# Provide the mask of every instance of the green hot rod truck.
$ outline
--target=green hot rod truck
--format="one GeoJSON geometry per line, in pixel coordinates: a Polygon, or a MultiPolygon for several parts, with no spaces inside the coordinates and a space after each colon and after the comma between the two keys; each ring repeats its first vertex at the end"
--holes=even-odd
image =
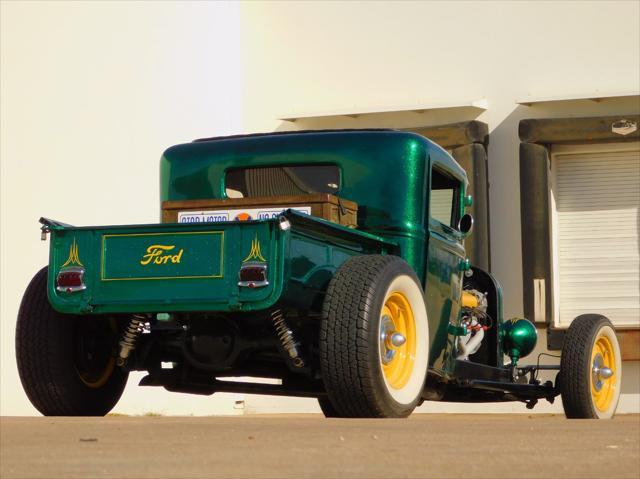
{"type": "Polygon", "coordinates": [[[462,245],[474,222],[464,209],[471,204],[465,172],[443,149],[420,135],[392,130],[338,130],[261,134],[203,139],[169,148],[161,159],[162,223],[153,225],[78,227],[42,218],[42,239],[50,233],[50,261],[30,282],[20,306],[16,336],[18,368],[24,389],[34,406],[44,415],[104,415],[114,407],[122,393],[130,370],[147,371],[140,385],[163,387],[170,391],[210,395],[218,391],[314,397],[327,417],[405,417],[425,400],[475,402],[522,401],[532,408],[540,398],[552,401],[561,394],[566,415],[573,418],[608,418],[614,414],[620,393],[621,353],[610,321],[597,313],[577,317],[566,334],[559,367],[523,363],[522,358],[533,351],[538,333],[527,319],[503,320],[501,287],[489,273],[469,264],[462,245]],[[554,382],[537,379],[541,369],[559,370],[554,382]],[[268,384],[227,379],[247,376],[280,380],[268,384]]]}

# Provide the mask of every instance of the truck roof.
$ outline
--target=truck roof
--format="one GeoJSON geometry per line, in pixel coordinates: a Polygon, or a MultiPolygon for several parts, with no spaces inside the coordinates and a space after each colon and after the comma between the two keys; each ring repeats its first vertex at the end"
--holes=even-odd
{"type": "Polygon", "coordinates": [[[436,163],[466,185],[466,173],[446,151],[423,136],[409,132],[385,129],[361,129],[357,130],[322,130],[275,132],[199,139],[189,143],[173,146],[165,151],[161,160],[161,200],[225,199],[225,172],[232,168],[271,166],[315,165],[330,164],[337,165],[341,171],[341,186],[337,196],[359,203],[358,226],[366,230],[423,228],[424,188],[429,162],[436,163]]]}
{"type": "Polygon", "coordinates": [[[395,129],[383,128],[366,128],[362,129],[330,129],[308,130],[297,130],[253,133],[245,134],[239,134],[223,136],[209,137],[201,138],[193,140],[193,142],[218,141],[241,138],[253,138],[269,136],[291,135],[306,134],[329,133],[363,132],[384,131],[400,131],[395,129]]]}

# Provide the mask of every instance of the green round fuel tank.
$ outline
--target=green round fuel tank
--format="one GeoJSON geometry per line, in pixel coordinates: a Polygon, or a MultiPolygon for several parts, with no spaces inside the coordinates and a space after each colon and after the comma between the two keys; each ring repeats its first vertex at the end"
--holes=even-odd
{"type": "Polygon", "coordinates": [[[504,350],[510,357],[515,364],[519,358],[529,355],[535,348],[537,341],[537,331],[533,323],[526,319],[522,318],[514,318],[503,322],[503,332],[504,350]]]}

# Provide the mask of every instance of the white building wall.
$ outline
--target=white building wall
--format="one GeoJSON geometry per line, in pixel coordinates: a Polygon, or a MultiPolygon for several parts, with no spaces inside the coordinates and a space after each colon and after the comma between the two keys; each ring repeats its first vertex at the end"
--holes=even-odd
{"type": "MultiPolygon", "coordinates": [[[[579,101],[540,104],[529,107],[516,104],[517,99],[581,95],[595,97],[640,90],[640,4],[636,2],[465,2],[299,2],[293,3],[261,2],[242,5],[242,40],[246,69],[245,124],[248,131],[267,131],[278,129],[387,127],[400,128],[426,126],[476,119],[489,125],[490,230],[492,270],[504,287],[505,316],[510,317],[523,315],[520,223],[518,122],[522,119],[640,113],[638,97],[597,102],[579,101]],[[424,105],[466,102],[486,98],[488,109],[479,115],[438,112],[321,117],[328,112],[349,112],[403,110],[424,105]],[[289,123],[277,119],[317,113],[317,117],[289,123]]],[[[626,363],[621,410],[640,411],[640,363],[626,363]]],[[[283,406],[280,399],[253,396],[246,402],[248,411],[275,411],[294,407],[303,411],[303,400],[283,406]]],[[[472,409],[487,411],[528,411],[520,404],[507,404],[494,407],[480,406],[472,409]]],[[[426,410],[470,411],[469,405],[428,404],[426,410]]],[[[561,411],[559,403],[552,407],[537,407],[534,411],[561,411]]],[[[313,400],[304,400],[308,408],[315,407],[313,400]]]]}
{"type": "MultiPolygon", "coordinates": [[[[38,218],[43,215],[76,225],[151,223],[159,221],[159,157],[166,147],[198,137],[241,132],[242,78],[239,37],[240,25],[239,5],[208,2],[46,2],[1,2],[1,110],[1,341],[0,414],[20,415],[36,414],[23,392],[16,370],[14,347],[15,320],[22,293],[34,273],[48,262],[48,243],[40,242],[38,218]]],[[[169,393],[159,388],[135,388],[141,374],[135,374],[115,412],[140,414],[148,412],[183,414],[234,413],[234,395],[220,395],[213,398],[169,393]]]]}
{"type": "Polygon", "coordinates": [[[522,315],[522,286],[517,122],[522,118],[601,115],[639,112],[640,105],[624,100],[604,102],[576,102],[569,106],[518,106],[515,99],[581,94],[636,91],[640,89],[640,4],[635,2],[420,2],[278,3],[264,2],[243,4],[243,43],[246,78],[244,110],[248,132],[311,127],[424,126],[445,123],[453,118],[443,118],[436,113],[409,114],[389,120],[383,115],[325,120],[300,120],[293,125],[277,119],[292,113],[403,109],[407,106],[487,98],[488,110],[476,118],[490,125],[489,163],[492,266],[505,289],[505,308],[507,315],[522,315]]]}

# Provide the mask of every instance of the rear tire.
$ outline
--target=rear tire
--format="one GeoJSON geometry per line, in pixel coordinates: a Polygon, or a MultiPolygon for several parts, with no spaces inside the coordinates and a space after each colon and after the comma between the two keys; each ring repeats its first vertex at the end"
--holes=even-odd
{"type": "Polygon", "coordinates": [[[16,355],[19,375],[24,389],[29,399],[36,409],[46,416],[103,416],[113,408],[121,396],[129,373],[115,365],[118,337],[116,321],[101,317],[76,316],[59,313],[52,309],[47,297],[47,280],[48,268],[45,267],[36,274],[26,289],[19,310],[16,332],[16,355]]]}
{"type": "Polygon", "coordinates": [[[612,324],[606,317],[595,314],[587,314],[576,317],[565,334],[561,359],[560,388],[566,418],[582,418],[605,419],[613,417],[619,400],[622,370],[620,347],[612,324]],[[603,367],[609,371],[603,372],[603,367]]]}
{"type": "Polygon", "coordinates": [[[319,397],[318,400],[319,407],[326,418],[336,418],[341,416],[331,403],[327,397],[319,397]]]}
{"type": "Polygon", "coordinates": [[[404,260],[395,256],[369,255],[351,258],[342,265],[331,280],[325,297],[320,337],[320,360],[322,379],[328,396],[327,400],[335,412],[335,417],[407,417],[420,401],[428,366],[428,323],[423,290],[412,268],[404,260]],[[396,345],[390,340],[397,332],[406,342],[396,345]]]}

